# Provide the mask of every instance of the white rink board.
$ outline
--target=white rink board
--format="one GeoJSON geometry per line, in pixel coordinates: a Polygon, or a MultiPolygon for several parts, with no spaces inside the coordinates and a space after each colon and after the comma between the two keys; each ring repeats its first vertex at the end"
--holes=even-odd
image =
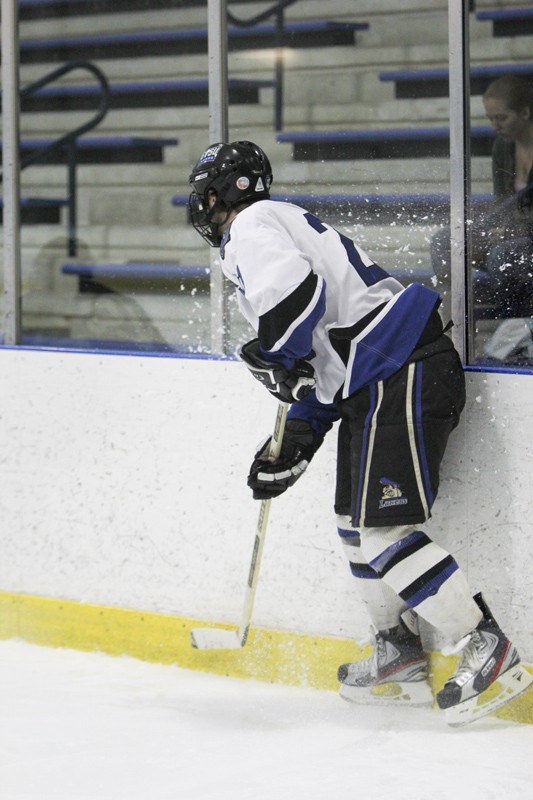
{"type": "MultiPolygon", "coordinates": [[[[250,376],[242,364],[233,361],[1,349],[0,444],[0,590],[238,623],[259,508],[246,486],[246,475],[255,447],[274,425],[277,404],[250,376]]],[[[427,532],[453,552],[469,577],[473,591],[483,590],[501,625],[512,635],[525,661],[533,662],[533,634],[530,623],[533,594],[533,525],[529,508],[533,485],[531,376],[468,373],[468,404],[459,429],[453,435],[443,469],[440,494],[427,532]]],[[[337,537],[333,510],[335,437],[332,433],[300,482],[272,505],[253,623],[267,627],[367,639],[368,621],[361,608],[337,537]]]]}

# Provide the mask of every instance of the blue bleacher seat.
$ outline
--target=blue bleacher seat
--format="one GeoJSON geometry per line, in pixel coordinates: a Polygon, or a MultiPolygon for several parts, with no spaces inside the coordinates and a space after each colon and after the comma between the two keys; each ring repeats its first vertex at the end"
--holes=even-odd
{"type": "MultiPolygon", "coordinates": [[[[82,264],[68,263],[62,265],[61,272],[66,275],[77,276],[80,293],[98,294],[119,292],[124,290],[148,293],[166,293],[177,290],[173,286],[185,284],[208,290],[209,284],[210,268],[206,265],[193,265],[132,262],[125,264],[82,264]]],[[[494,279],[484,270],[473,270],[472,275],[476,318],[491,318],[502,312],[497,306],[497,293],[494,286],[494,279]]],[[[413,268],[403,266],[387,271],[405,285],[414,282],[420,282],[440,290],[445,289],[445,284],[438,283],[432,268],[417,266],[413,268]]]]}
{"type": "MultiPolygon", "coordinates": [[[[76,276],[79,280],[78,286],[81,293],[110,293],[121,290],[125,285],[130,292],[134,286],[137,292],[168,292],[172,283],[192,283],[197,286],[209,287],[210,268],[206,265],[192,265],[131,262],[126,264],[80,264],[68,263],[62,265],[61,272],[66,275],[76,276]]],[[[474,270],[472,275],[477,316],[481,318],[486,311],[490,317],[494,310],[494,298],[493,279],[484,270],[474,270]]],[[[402,267],[387,271],[405,285],[415,281],[424,283],[433,287],[437,284],[432,268],[416,266],[416,268],[402,267]]]]}
{"type": "Polygon", "coordinates": [[[184,285],[198,289],[207,289],[209,285],[210,267],[205,265],[186,265],[174,263],[144,262],[112,263],[77,263],[70,262],[60,265],[61,274],[78,277],[78,288],[81,293],[112,293],[126,286],[129,290],[133,286],[140,291],[151,293],[163,293],[179,291],[184,285]]]}
{"type": "MultiPolygon", "coordinates": [[[[138,58],[207,52],[208,30],[204,27],[127,33],[121,32],[100,34],[67,36],[20,40],[20,58],[22,63],[65,61],[72,59],[138,58]]],[[[282,43],[284,47],[321,47],[354,44],[356,31],[369,29],[368,23],[323,21],[285,22],[282,43]]],[[[276,46],[276,26],[270,22],[250,27],[228,26],[228,45],[230,50],[272,48],[276,46]]]]}
{"type": "MultiPolygon", "coordinates": [[[[97,291],[101,288],[99,282],[115,285],[119,285],[125,281],[132,282],[146,290],[157,289],[158,285],[176,281],[202,283],[207,286],[209,282],[210,267],[202,265],[188,265],[132,262],[116,264],[109,263],[103,264],[85,264],[66,263],[61,266],[61,272],[66,275],[74,275],[80,279],[80,291],[86,292],[97,291]]],[[[430,268],[425,270],[419,269],[399,268],[392,273],[400,280],[405,281],[421,280],[426,281],[434,281],[434,274],[430,268]]]]}
{"type": "MultiPolygon", "coordinates": [[[[71,16],[140,11],[163,9],[179,9],[202,6],[206,6],[206,0],[150,0],[149,7],[146,0],[19,0],[21,19],[31,19],[51,17],[67,17],[71,16]]],[[[257,0],[230,0],[235,4],[241,4],[255,2],[257,0]]]]}
{"type": "MultiPolygon", "coordinates": [[[[189,106],[208,105],[208,81],[199,79],[175,81],[169,80],[110,84],[109,109],[189,106]]],[[[71,85],[49,86],[40,89],[30,96],[24,97],[21,102],[21,112],[91,110],[97,106],[100,95],[100,87],[96,85],[87,85],[71,85]]],[[[228,83],[228,95],[230,103],[259,103],[259,89],[274,87],[274,82],[270,80],[252,80],[230,79],[228,83]]]]}
{"type": "MultiPolygon", "coordinates": [[[[350,194],[293,193],[284,195],[272,194],[272,200],[291,202],[336,221],[356,222],[381,225],[389,222],[429,224],[444,223],[448,221],[450,201],[448,194],[436,193],[417,194],[413,193],[394,194],[386,193],[378,195],[350,194]]],[[[479,210],[491,203],[492,195],[479,193],[472,196],[472,202],[479,210]]],[[[176,194],[171,199],[172,206],[187,207],[189,195],[176,194]]]]}
{"type": "MultiPolygon", "coordinates": [[[[433,68],[424,70],[387,70],[379,73],[379,80],[394,82],[395,86],[395,98],[400,99],[419,97],[447,97],[449,93],[449,72],[447,68],[433,68]]],[[[474,95],[483,93],[491,81],[501,76],[510,74],[526,77],[533,77],[533,63],[508,64],[472,67],[470,71],[470,93],[474,95]]]]}
{"type": "Polygon", "coordinates": [[[479,10],[475,15],[478,20],[492,22],[493,30],[493,36],[498,37],[512,37],[533,34],[533,7],[523,7],[511,9],[503,8],[479,10]]]}
{"type": "MultiPolygon", "coordinates": [[[[166,147],[178,145],[179,139],[170,137],[104,136],[95,137],[79,137],[76,144],[76,163],[159,163],[163,161],[163,152],[166,147]]],[[[43,147],[50,145],[55,140],[43,138],[22,139],[19,145],[21,158],[43,147]]],[[[43,157],[42,162],[59,164],[65,163],[67,154],[67,146],[63,145],[60,150],[49,153],[43,157]]],[[[2,149],[2,144],[0,140],[0,153],[2,149]]]]}
{"type": "MultiPolygon", "coordinates": [[[[449,128],[418,127],[416,128],[389,128],[374,130],[310,131],[286,132],[278,133],[276,138],[279,143],[291,143],[293,147],[293,159],[300,161],[350,159],[371,159],[449,157],[449,128]]],[[[471,151],[474,156],[490,155],[495,131],[489,126],[472,127],[471,136],[471,151]]]]}
{"type": "Polygon", "coordinates": [[[116,280],[125,279],[142,279],[155,282],[174,280],[185,281],[204,281],[209,277],[210,267],[202,265],[187,265],[152,262],[130,262],[128,263],[109,263],[103,264],[79,263],[66,263],[61,266],[61,273],[68,275],[74,275],[91,280],[106,279],[116,280]]]}
{"type": "MultiPolygon", "coordinates": [[[[21,224],[26,225],[34,225],[41,224],[45,225],[54,224],[58,224],[60,221],[61,210],[67,206],[68,200],[61,198],[50,198],[20,197],[20,216],[21,224]]],[[[0,195],[0,222],[3,222],[3,197],[0,195]]]]}

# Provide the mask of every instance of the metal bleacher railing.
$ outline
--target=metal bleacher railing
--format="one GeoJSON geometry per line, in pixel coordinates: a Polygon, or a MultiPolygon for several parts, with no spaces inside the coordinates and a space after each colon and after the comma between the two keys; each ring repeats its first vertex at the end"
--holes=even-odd
{"type": "Polygon", "coordinates": [[[106,75],[95,65],[86,61],[72,61],[52,71],[41,78],[23,87],[20,92],[21,99],[32,96],[45,86],[55,82],[65,75],[76,70],[85,70],[89,72],[96,78],[99,88],[99,104],[96,111],[89,120],[61,136],[37,147],[21,158],[20,166],[21,170],[44,160],[49,156],[62,150],[66,151],[67,171],[67,196],[66,201],[68,220],[68,256],[75,256],[77,251],[77,141],[82,135],[95,128],[104,118],[108,112],[110,91],[106,75]]]}

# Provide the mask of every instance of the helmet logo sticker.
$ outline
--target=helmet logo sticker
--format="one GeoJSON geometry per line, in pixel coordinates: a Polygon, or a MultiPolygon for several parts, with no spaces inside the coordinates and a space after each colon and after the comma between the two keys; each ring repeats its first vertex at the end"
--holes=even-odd
{"type": "Polygon", "coordinates": [[[261,177],[259,177],[257,182],[256,184],[255,191],[257,192],[261,192],[265,190],[265,187],[263,181],[261,177]]]}
{"type": "Polygon", "coordinates": [[[236,184],[237,188],[241,190],[243,190],[247,189],[250,183],[249,179],[246,176],[242,176],[237,179],[236,184]]]}
{"type": "Polygon", "coordinates": [[[213,161],[216,157],[223,144],[217,144],[217,145],[210,147],[203,153],[198,162],[197,166],[201,166],[207,162],[213,161]]]}

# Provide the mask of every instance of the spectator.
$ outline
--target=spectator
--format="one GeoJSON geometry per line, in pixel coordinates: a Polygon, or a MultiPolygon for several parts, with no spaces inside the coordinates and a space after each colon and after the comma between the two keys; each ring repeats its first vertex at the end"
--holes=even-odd
{"type": "MultiPolygon", "coordinates": [[[[472,267],[487,270],[495,283],[495,298],[502,317],[523,317],[532,315],[533,279],[533,89],[526,80],[515,76],[503,76],[492,82],[482,96],[487,117],[497,133],[492,152],[493,203],[487,211],[473,222],[471,238],[472,267]]],[[[431,244],[432,265],[436,275],[449,280],[450,260],[450,229],[444,228],[433,237],[431,244]]]]}

